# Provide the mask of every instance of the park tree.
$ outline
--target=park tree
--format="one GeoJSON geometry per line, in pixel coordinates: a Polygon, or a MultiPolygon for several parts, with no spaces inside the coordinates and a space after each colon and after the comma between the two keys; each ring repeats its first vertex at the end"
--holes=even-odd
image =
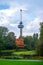
{"type": "Polygon", "coordinates": [[[15,47],[15,42],[16,38],[14,32],[9,32],[7,36],[6,43],[6,49],[14,49],[15,47]]]}
{"type": "Polygon", "coordinates": [[[15,38],[16,40],[14,32],[9,32],[8,28],[0,26],[0,50],[5,49],[14,49],[15,47],[15,38]]]}
{"type": "Polygon", "coordinates": [[[38,33],[34,33],[33,36],[33,38],[32,49],[36,50],[38,42],[38,33]]]}
{"type": "Polygon", "coordinates": [[[14,32],[9,32],[8,34],[8,38],[11,40],[15,41],[15,37],[16,37],[14,32]]]}
{"type": "Polygon", "coordinates": [[[24,38],[24,42],[26,46],[26,49],[31,50],[32,50],[32,46],[31,48],[32,42],[32,36],[27,36],[25,37],[24,38]]]}
{"type": "Polygon", "coordinates": [[[40,25],[40,39],[39,50],[39,55],[43,56],[43,22],[41,22],[40,25]]]}
{"type": "Polygon", "coordinates": [[[8,32],[8,28],[0,26],[0,50],[5,49],[5,44],[6,40],[5,40],[8,32]]]}
{"type": "Polygon", "coordinates": [[[8,28],[0,26],[0,38],[2,38],[2,37],[7,35],[8,31],[8,28]]]}

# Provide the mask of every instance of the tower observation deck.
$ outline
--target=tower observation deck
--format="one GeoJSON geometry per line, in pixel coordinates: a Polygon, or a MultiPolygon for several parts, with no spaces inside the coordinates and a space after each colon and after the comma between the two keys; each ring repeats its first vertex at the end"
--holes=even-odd
{"type": "Polygon", "coordinates": [[[22,9],[20,9],[20,22],[18,26],[18,27],[20,30],[20,37],[22,37],[22,30],[24,26],[22,20],[22,9]]]}

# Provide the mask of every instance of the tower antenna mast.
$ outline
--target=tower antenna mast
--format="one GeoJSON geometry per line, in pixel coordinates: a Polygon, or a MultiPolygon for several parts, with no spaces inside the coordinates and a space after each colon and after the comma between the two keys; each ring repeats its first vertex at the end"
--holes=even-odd
{"type": "Polygon", "coordinates": [[[22,22],[22,9],[20,9],[20,22],[22,22]]]}

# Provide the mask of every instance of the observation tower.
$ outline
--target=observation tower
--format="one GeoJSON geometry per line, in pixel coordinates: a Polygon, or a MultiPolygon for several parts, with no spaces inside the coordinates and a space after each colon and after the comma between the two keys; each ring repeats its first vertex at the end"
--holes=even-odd
{"type": "Polygon", "coordinates": [[[20,30],[20,37],[22,37],[22,30],[24,27],[22,20],[22,9],[20,9],[20,22],[18,26],[18,27],[20,30]]]}

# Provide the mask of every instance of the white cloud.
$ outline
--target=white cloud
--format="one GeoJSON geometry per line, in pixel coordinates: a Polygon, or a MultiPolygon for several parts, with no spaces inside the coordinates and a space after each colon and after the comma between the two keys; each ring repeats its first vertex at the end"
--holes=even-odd
{"type": "Polygon", "coordinates": [[[16,9],[10,9],[0,10],[0,13],[4,14],[6,16],[13,16],[11,15],[16,13],[18,8],[14,8],[16,9]]]}
{"type": "Polygon", "coordinates": [[[40,32],[39,28],[40,30],[40,22],[42,22],[42,19],[40,18],[35,18],[35,19],[30,21],[30,22],[27,23],[27,26],[26,24],[23,30],[23,36],[29,36],[27,35],[31,36],[35,33],[36,33],[40,34],[39,30],[40,32]]]}
{"type": "MultiPolygon", "coordinates": [[[[22,6],[17,3],[13,2],[15,1],[13,0],[14,1],[8,0],[8,2],[4,0],[4,2],[1,2],[5,4],[6,3],[11,7],[7,9],[4,9],[0,10],[0,15],[1,13],[0,20],[1,18],[0,22],[0,26],[3,25],[5,25],[9,23],[9,26],[12,22],[10,21],[13,21],[14,18],[14,22],[17,18],[16,18],[18,14],[19,13],[21,12],[19,12],[20,8],[24,10],[26,10],[26,6],[24,5],[22,5],[22,6]]],[[[15,26],[13,25],[12,25],[10,26],[15,26]]],[[[19,16],[18,15],[18,17],[19,17],[19,16]]]]}
{"type": "Polygon", "coordinates": [[[9,22],[7,18],[4,14],[5,13],[0,12],[0,26],[3,26],[9,24],[9,22]]]}
{"type": "Polygon", "coordinates": [[[29,22],[28,23],[26,27],[26,29],[30,31],[31,32],[39,32],[40,24],[41,21],[42,23],[42,19],[38,18],[35,18],[35,19],[29,22]]]}
{"type": "Polygon", "coordinates": [[[15,27],[17,27],[17,24],[10,24],[10,26],[15,27]]]}
{"type": "Polygon", "coordinates": [[[32,36],[34,34],[31,32],[23,32],[23,36],[32,36]]]}

